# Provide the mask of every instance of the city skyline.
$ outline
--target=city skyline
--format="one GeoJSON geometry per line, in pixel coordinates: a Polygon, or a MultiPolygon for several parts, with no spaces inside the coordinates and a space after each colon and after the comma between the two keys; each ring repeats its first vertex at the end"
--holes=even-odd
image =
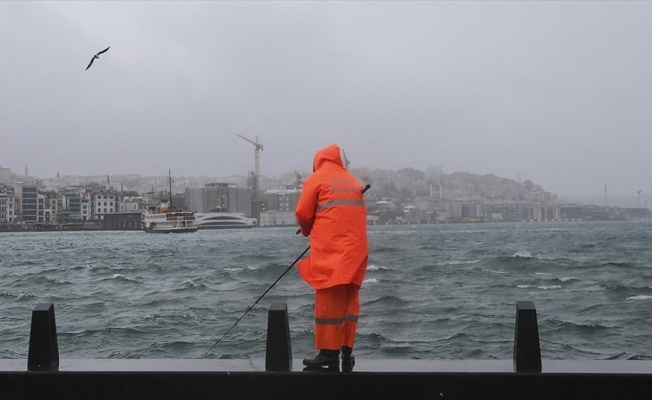
{"type": "Polygon", "coordinates": [[[260,156],[261,176],[273,176],[295,170],[309,170],[315,150],[335,142],[345,149],[353,168],[424,170],[434,164],[449,174],[456,171],[530,180],[561,196],[602,196],[606,185],[612,196],[636,196],[637,192],[652,193],[652,170],[649,160],[652,124],[648,116],[652,101],[651,59],[646,39],[652,35],[652,2],[67,2],[0,2],[0,44],[5,55],[0,66],[0,165],[21,173],[26,164],[34,176],[51,177],[60,174],[127,174],[162,175],[170,168],[179,176],[227,176],[254,170],[254,148],[236,135],[259,139],[264,146],[260,156]],[[87,71],[90,55],[110,47],[87,71]]]}
{"type": "MultiPolygon", "coordinates": [[[[148,182],[137,185],[127,185],[126,190],[134,190],[141,193],[153,191],[167,191],[169,174],[147,175],[138,173],[130,174],[108,174],[95,175],[59,174],[60,177],[43,177],[29,176],[51,185],[53,179],[60,179],[74,185],[93,182],[104,185],[108,179],[114,188],[120,188],[126,177],[130,181],[142,179],[148,182]]],[[[554,192],[536,182],[531,182],[535,185],[541,186],[542,190],[557,196],[560,201],[588,205],[604,205],[629,208],[647,208],[652,202],[652,194],[641,191],[631,194],[622,195],[609,193],[608,187],[603,187],[602,193],[583,195],[565,195],[554,192]]],[[[243,187],[247,187],[248,174],[234,174],[227,176],[179,176],[171,173],[173,180],[173,192],[180,193],[187,188],[200,188],[207,184],[220,182],[234,184],[243,187]]],[[[309,175],[309,171],[301,171],[295,170],[272,176],[262,175],[263,183],[261,190],[274,190],[296,183],[297,179],[304,179],[309,175]]],[[[361,172],[397,172],[401,170],[373,169],[355,169],[351,170],[356,176],[361,172]]],[[[525,180],[513,179],[490,174],[481,175],[470,172],[465,174],[475,175],[479,177],[490,175],[520,183],[525,180]]],[[[461,172],[457,171],[449,173],[442,171],[445,176],[461,172]]],[[[11,171],[18,179],[22,176],[11,171]]],[[[362,180],[365,177],[359,176],[362,180]]],[[[0,166],[0,171],[4,167],[0,166]]]]}
{"type": "MultiPolygon", "coordinates": [[[[0,222],[5,230],[21,229],[22,222],[40,224],[35,229],[139,229],[132,216],[152,207],[164,199],[180,209],[203,213],[214,209],[224,212],[248,213],[260,221],[265,220],[265,226],[281,221],[293,220],[293,213],[300,190],[301,181],[291,186],[283,186],[283,190],[263,190],[263,209],[271,213],[264,216],[253,206],[256,197],[249,185],[210,182],[204,181],[199,185],[184,178],[179,182],[185,189],[180,193],[172,192],[172,177],[118,176],[118,185],[112,185],[108,174],[103,185],[93,177],[84,177],[80,180],[66,176],[49,180],[26,177],[14,185],[0,185],[0,222]],[[132,184],[142,185],[146,180],[153,188],[140,193],[132,184]],[[79,226],[87,220],[91,225],[79,226]],[[130,189],[124,188],[123,183],[129,185],[130,189]]],[[[455,173],[448,176],[437,171],[426,173],[411,169],[397,171],[377,170],[360,170],[363,182],[378,183],[368,203],[370,223],[415,223],[577,221],[650,219],[647,198],[642,209],[640,196],[638,207],[608,203],[602,205],[567,202],[530,181],[519,182],[490,175],[483,176],[465,173],[455,173]]],[[[0,178],[6,183],[7,170],[2,168],[0,178]]]]}

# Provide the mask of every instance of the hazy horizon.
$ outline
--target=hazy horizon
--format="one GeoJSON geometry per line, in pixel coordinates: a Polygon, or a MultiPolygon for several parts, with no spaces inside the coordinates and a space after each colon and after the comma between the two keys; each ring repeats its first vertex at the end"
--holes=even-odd
{"type": "MultiPolygon", "coordinates": [[[[583,204],[604,205],[606,200],[608,205],[620,207],[635,208],[641,207],[648,208],[648,203],[652,200],[652,196],[648,193],[635,194],[613,195],[607,192],[607,199],[605,198],[604,187],[602,193],[582,195],[565,195],[553,192],[542,186],[543,190],[559,196],[560,200],[575,202],[579,204],[583,204]]],[[[201,187],[204,185],[185,186],[186,180],[206,180],[212,183],[219,182],[235,183],[244,185],[247,178],[247,174],[237,174],[217,176],[179,176],[170,171],[173,181],[173,186],[176,192],[182,192],[187,187],[201,187]]],[[[96,174],[92,175],[76,174],[61,174],[61,178],[91,178],[96,179],[96,183],[103,184],[108,176],[112,184],[121,183],[120,178],[128,176],[141,176],[145,178],[167,179],[168,175],[164,174],[147,175],[137,173],[119,174],[96,174]]],[[[304,179],[311,173],[307,170],[295,170],[293,171],[288,171],[272,176],[263,175],[263,179],[272,181],[287,176],[288,180],[284,181],[283,184],[290,184],[295,181],[297,172],[304,179]]],[[[44,177],[30,176],[39,179],[51,179],[57,177],[44,177]]],[[[354,167],[351,172],[355,173],[361,171],[354,167]]],[[[460,171],[445,172],[444,170],[444,174],[449,174],[460,171]]],[[[510,178],[498,176],[501,178],[510,179],[510,178]]],[[[16,176],[22,176],[19,172],[16,176]]],[[[388,170],[381,168],[377,170],[388,170]]],[[[539,185],[536,181],[532,183],[539,185]]],[[[12,171],[15,175],[17,171],[12,171]]],[[[399,170],[391,170],[396,172],[399,170]]],[[[149,183],[143,187],[150,185],[149,183]]]]}
{"type": "Polygon", "coordinates": [[[638,190],[652,194],[651,146],[652,60],[647,43],[652,34],[652,2],[450,2],[442,1],[290,2],[238,1],[167,2],[0,2],[0,45],[4,52],[0,68],[0,165],[21,175],[26,165],[33,176],[131,174],[162,176],[170,169],[178,176],[224,176],[245,174],[254,169],[254,147],[236,134],[261,141],[261,176],[275,176],[295,170],[309,170],[315,150],[335,142],[344,148],[353,168],[391,169],[441,167],[444,173],[463,172],[531,181],[560,196],[601,196],[607,184],[611,196],[636,196],[638,190]],[[94,54],[110,46],[109,50],[85,70],[94,54]]]}

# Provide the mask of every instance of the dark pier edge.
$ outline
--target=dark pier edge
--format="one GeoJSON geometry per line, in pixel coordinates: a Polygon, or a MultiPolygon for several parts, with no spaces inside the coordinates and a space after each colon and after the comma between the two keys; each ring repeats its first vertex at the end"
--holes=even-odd
{"type": "Polygon", "coordinates": [[[203,359],[199,360],[170,359],[156,360],[59,360],[53,304],[40,304],[33,310],[28,360],[0,360],[0,400],[43,399],[153,399],[162,400],[171,399],[338,399],[516,399],[652,399],[652,361],[583,361],[541,360],[536,311],[532,302],[517,302],[513,360],[416,360],[358,359],[353,373],[318,372],[303,372],[300,360],[292,358],[286,304],[272,304],[269,311],[266,359],[244,360],[203,359]]]}

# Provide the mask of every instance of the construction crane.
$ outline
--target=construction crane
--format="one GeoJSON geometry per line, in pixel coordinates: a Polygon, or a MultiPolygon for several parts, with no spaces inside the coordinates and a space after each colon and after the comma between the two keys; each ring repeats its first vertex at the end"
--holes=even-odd
{"type": "Polygon", "coordinates": [[[296,177],[294,184],[295,189],[301,189],[303,186],[303,180],[301,174],[297,171],[295,169],[294,173],[296,177]]]}
{"type": "Polygon", "coordinates": [[[255,146],[255,166],[253,184],[253,205],[252,209],[253,213],[253,217],[256,218],[258,224],[260,224],[260,205],[259,188],[260,172],[260,151],[263,150],[263,145],[258,140],[258,136],[255,137],[255,141],[252,140],[237,133],[237,136],[255,146]]]}
{"type": "Polygon", "coordinates": [[[346,154],[345,150],[342,147],[342,154],[343,158],[344,166],[348,171],[349,167],[350,162],[347,157],[346,154]]]}

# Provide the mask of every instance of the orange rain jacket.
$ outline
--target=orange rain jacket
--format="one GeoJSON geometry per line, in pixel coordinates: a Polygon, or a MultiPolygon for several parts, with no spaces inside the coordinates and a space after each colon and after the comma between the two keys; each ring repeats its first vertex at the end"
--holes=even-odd
{"type": "Polygon", "coordinates": [[[310,236],[310,255],[298,263],[298,269],[303,279],[315,289],[323,289],[343,284],[354,284],[360,287],[366,271],[368,256],[366,217],[362,186],[358,180],[345,169],[340,154],[340,148],[335,144],[318,151],[314,158],[314,173],[306,179],[296,208],[295,215],[304,236],[310,236]]]}

